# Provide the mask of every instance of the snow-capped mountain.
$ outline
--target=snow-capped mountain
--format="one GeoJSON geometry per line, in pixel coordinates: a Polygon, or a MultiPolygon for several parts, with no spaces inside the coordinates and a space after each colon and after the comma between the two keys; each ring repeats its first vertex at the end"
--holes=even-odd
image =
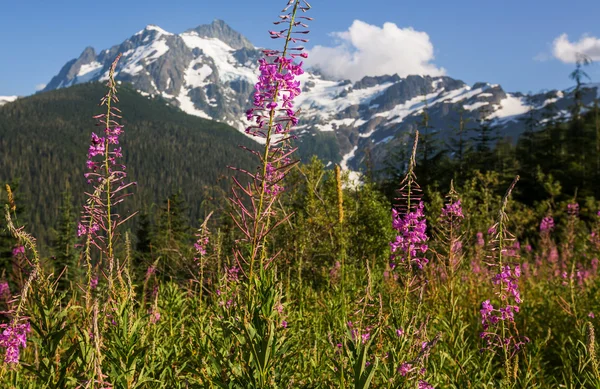
{"type": "MultiPolygon", "coordinates": [[[[542,120],[542,114],[550,105],[556,108],[556,115],[564,113],[572,100],[572,91],[554,91],[528,96],[518,93],[507,93],[498,85],[480,83],[470,86],[461,81],[448,77],[410,76],[402,78],[396,75],[363,78],[357,82],[333,80],[325,78],[317,71],[308,70],[301,78],[303,90],[297,101],[302,110],[298,132],[300,136],[300,147],[313,147],[310,137],[318,136],[318,142],[329,142],[328,150],[336,150],[324,157],[341,163],[344,168],[358,169],[364,159],[365,151],[369,148],[373,163],[379,164],[394,147],[404,147],[408,136],[418,125],[423,109],[427,105],[431,125],[441,138],[448,138],[451,133],[449,123],[458,123],[459,111],[464,110],[464,118],[473,121],[480,120],[484,115],[493,120],[503,134],[515,138],[524,128],[519,119],[532,108],[537,120],[542,120]]],[[[153,25],[148,26],[120,44],[98,53],[91,47],[86,48],[79,58],[69,61],[47,85],[45,91],[91,81],[104,81],[108,76],[109,66],[119,52],[123,57],[117,69],[117,80],[131,82],[142,94],[161,97],[190,114],[227,123],[243,131],[246,125],[244,112],[251,106],[253,89],[258,73],[257,62],[262,52],[223,21],[217,20],[209,25],[202,25],[179,34],[173,34],[153,25]]],[[[584,102],[588,103],[599,96],[600,87],[593,85],[584,93],[584,102]]]]}
{"type": "Polygon", "coordinates": [[[15,101],[18,97],[19,96],[0,96],[0,106],[1,106],[7,103],[15,101]]]}

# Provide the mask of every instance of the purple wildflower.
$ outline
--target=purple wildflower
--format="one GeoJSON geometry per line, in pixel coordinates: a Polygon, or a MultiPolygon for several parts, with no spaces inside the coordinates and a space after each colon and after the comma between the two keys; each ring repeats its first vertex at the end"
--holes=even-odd
{"type": "Polygon", "coordinates": [[[413,366],[409,363],[402,363],[398,369],[398,373],[403,376],[405,376],[410,372],[413,370],[413,366]]]}
{"type": "Polygon", "coordinates": [[[418,385],[418,389],[435,389],[432,385],[427,382],[423,380],[419,380],[418,385]]]}
{"type": "Polygon", "coordinates": [[[247,119],[257,124],[247,127],[246,132],[255,136],[264,137],[268,135],[263,129],[273,122],[274,134],[285,134],[289,132],[289,127],[298,123],[293,101],[301,93],[300,82],[296,78],[304,73],[302,61],[298,64],[294,63],[292,58],[287,58],[277,51],[265,50],[265,55],[277,57],[271,62],[264,58],[259,60],[259,69],[261,73],[258,82],[255,86],[256,91],[254,95],[254,107],[246,112],[247,119]]]}
{"type": "Polygon", "coordinates": [[[442,218],[458,218],[463,219],[464,217],[460,199],[459,199],[454,202],[446,204],[442,210],[442,215],[441,213],[442,218]]]}
{"type": "Polygon", "coordinates": [[[23,255],[25,254],[25,250],[24,246],[16,246],[12,251],[12,256],[14,257],[18,257],[19,255],[23,255]]]}
{"type": "Polygon", "coordinates": [[[157,308],[153,308],[149,313],[150,315],[150,321],[152,324],[156,324],[160,319],[161,317],[160,313],[157,308]]]}
{"type": "Polygon", "coordinates": [[[477,235],[477,245],[482,247],[483,246],[485,245],[485,241],[482,232],[477,232],[476,237],[477,235]]]}
{"type": "Polygon", "coordinates": [[[0,325],[0,328],[5,328],[0,336],[0,347],[5,347],[5,363],[10,364],[14,364],[19,363],[20,349],[26,347],[27,335],[30,331],[30,325],[28,321],[22,324],[17,324],[13,323],[0,325]]]}
{"type": "Polygon", "coordinates": [[[540,227],[539,228],[541,233],[548,233],[552,230],[553,230],[555,226],[554,219],[550,216],[546,217],[544,217],[540,223],[540,227]]]}
{"type": "Polygon", "coordinates": [[[407,258],[412,262],[414,262],[419,269],[423,269],[423,266],[429,262],[423,255],[427,252],[428,248],[426,242],[428,238],[426,231],[427,226],[425,217],[423,211],[424,205],[422,200],[415,209],[403,215],[395,209],[392,210],[392,214],[393,220],[392,224],[394,229],[399,233],[394,241],[390,243],[392,254],[398,251],[402,254],[397,255],[393,255],[393,260],[399,256],[402,263],[407,258]]]}
{"type": "Polygon", "coordinates": [[[194,242],[194,247],[197,253],[203,256],[207,254],[206,247],[209,243],[209,239],[206,235],[205,237],[199,237],[195,244],[194,242]]]}
{"type": "Polygon", "coordinates": [[[524,343],[522,340],[513,338],[512,336],[502,339],[491,330],[495,328],[502,321],[514,323],[514,314],[520,311],[519,305],[522,301],[518,287],[518,279],[521,275],[521,268],[517,265],[513,270],[508,264],[501,268],[500,273],[496,274],[492,279],[493,283],[500,286],[499,298],[504,306],[495,308],[488,299],[482,303],[480,311],[484,332],[481,333],[481,337],[487,342],[488,347],[494,346],[499,346],[503,347],[512,343],[515,350],[520,348],[524,343]]]}
{"type": "Polygon", "coordinates": [[[227,280],[230,282],[234,282],[234,283],[239,281],[239,274],[240,268],[236,266],[234,266],[230,268],[226,268],[227,280]]]}
{"type": "Polygon", "coordinates": [[[0,282],[0,297],[2,297],[9,296],[11,292],[10,293],[10,288],[8,282],[4,281],[0,282]]]}
{"type": "Polygon", "coordinates": [[[567,205],[567,213],[571,216],[577,216],[579,213],[579,204],[577,203],[571,203],[567,205]]]}

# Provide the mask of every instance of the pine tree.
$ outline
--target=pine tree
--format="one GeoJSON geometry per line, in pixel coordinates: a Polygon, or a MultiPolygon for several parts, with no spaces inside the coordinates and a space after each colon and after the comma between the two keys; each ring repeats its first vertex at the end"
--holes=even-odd
{"type": "Polygon", "coordinates": [[[583,69],[583,67],[591,64],[591,59],[585,55],[578,53],[576,60],[576,67],[574,71],[570,74],[570,78],[576,82],[575,90],[573,91],[574,103],[571,109],[572,116],[575,121],[579,121],[581,119],[581,115],[583,107],[583,93],[582,88],[584,84],[583,80],[587,78],[589,81],[590,77],[583,69]]]}
{"type": "Polygon", "coordinates": [[[2,208],[0,218],[0,275],[6,272],[10,272],[13,253],[13,250],[16,246],[18,242],[9,232],[4,215],[5,213],[5,207],[8,206],[14,222],[17,226],[23,217],[24,210],[22,203],[18,197],[18,189],[19,185],[18,180],[10,183],[3,183],[0,189],[0,205],[2,208]]]}
{"type": "Polygon", "coordinates": [[[147,210],[139,214],[137,229],[135,235],[136,239],[135,248],[135,252],[133,260],[133,268],[140,273],[146,271],[146,268],[155,260],[152,256],[153,248],[153,244],[152,239],[154,232],[152,221],[147,210]]]}
{"type": "Polygon", "coordinates": [[[188,209],[182,194],[181,190],[179,190],[167,198],[167,199],[159,211],[157,223],[152,239],[153,245],[156,249],[156,255],[161,258],[158,267],[162,275],[185,276],[182,273],[187,267],[189,259],[191,259],[192,235],[191,226],[188,217],[188,209]]]}
{"type": "Polygon", "coordinates": [[[76,226],[75,215],[73,209],[71,192],[68,184],[62,196],[62,204],[60,208],[60,220],[58,226],[56,239],[54,240],[52,250],[54,254],[54,261],[55,274],[62,274],[58,282],[58,290],[69,290],[71,282],[76,282],[81,274],[80,269],[77,263],[78,257],[78,253],[75,248],[76,238],[76,226]]]}
{"type": "Polygon", "coordinates": [[[440,162],[444,156],[445,151],[440,148],[436,132],[430,123],[429,108],[427,102],[424,96],[423,104],[424,106],[422,114],[422,118],[419,124],[419,147],[417,150],[417,158],[416,173],[420,178],[421,183],[425,187],[435,182],[440,176],[440,162]]]}
{"type": "Polygon", "coordinates": [[[476,134],[471,139],[474,145],[473,150],[470,156],[471,161],[471,166],[482,171],[488,171],[493,164],[493,146],[497,140],[496,132],[496,128],[493,123],[493,119],[490,118],[490,109],[487,105],[479,111],[480,114],[479,127],[473,130],[476,134]]]}
{"type": "Polygon", "coordinates": [[[458,126],[453,127],[454,133],[453,137],[450,138],[448,148],[451,152],[454,159],[458,167],[457,171],[454,178],[456,179],[462,177],[464,172],[465,158],[466,154],[469,152],[467,139],[466,135],[469,130],[467,129],[467,125],[471,119],[464,117],[465,111],[464,107],[462,105],[459,110],[459,117],[458,126]]]}
{"type": "Polygon", "coordinates": [[[573,92],[573,104],[570,108],[571,114],[571,119],[569,127],[569,135],[567,138],[567,146],[569,155],[575,156],[573,173],[570,177],[574,185],[578,187],[583,186],[587,178],[586,159],[586,127],[582,116],[582,112],[584,107],[583,100],[583,94],[584,80],[590,78],[583,68],[591,63],[590,59],[584,55],[578,53],[576,61],[576,69],[570,74],[570,78],[576,82],[573,92]]]}

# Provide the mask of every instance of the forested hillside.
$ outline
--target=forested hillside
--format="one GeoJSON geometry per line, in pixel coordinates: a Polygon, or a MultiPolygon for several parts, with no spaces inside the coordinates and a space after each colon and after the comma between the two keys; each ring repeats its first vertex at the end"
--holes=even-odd
{"type": "MultiPolygon", "coordinates": [[[[92,116],[103,112],[97,105],[98,97],[104,95],[105,87],[99,83],[90,83],[31,96],[0,107],[0,182],[12,182],[19,204],[26,207],[21,213],[30,228],[42,242],[50,238],[48,228],[57,224],[63,190],[69,190],[73,195],[73,204],[82,205],[85,197],[84,191],[88,189],[84,175],[86,163],[86,150],[82,146],[89,142],[90,133],[95,130],[92,116]]],[[[119,91],[120,107],[127,114],[122,123],[127,131],[121,142],[129,180],[137,183],[135,194],[127,203],[130,209],[142,210],[153,203],[159,203],[175,192],[181,190],[185,199],[190,200],[190,216],[197,219],[201,214],[202,200],[214,190],[227,188],[228,182],[221,177],[228,173],[228,165],[244,167],[252,166],[249,153],[240,149],[239,145],[254,147],[258,144],[227,125],[188,115],[158,99],[148,99],[126,85],[122,85],[119,91]]]]}

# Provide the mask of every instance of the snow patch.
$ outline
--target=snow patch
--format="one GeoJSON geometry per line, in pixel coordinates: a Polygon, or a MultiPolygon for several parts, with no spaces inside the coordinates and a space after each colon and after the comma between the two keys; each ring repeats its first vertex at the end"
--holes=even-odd
{"type": "Polygon", "coordinates": [[[168,36],[173,35],[175,35],[155,25],[149,25],[144,28],[145,29],[138,31],[134,36],[140,35],[146,32],[147,31],[154,31],[158,32],[157,37],[159,37],[162,35],[168,36]]]}
{"type": "Polygon", "coordinates": [[[424,101],[427,101],[428,104],[431,104],[436,100],[432,98],[439,96],[439,92],[435,92],[422,96],[417,96],[401,104],[396,105],[395,107],[388,111],[382,112],[375,114],[375,116],[388,118],[390,120],[390,124],[396,123],[400,123],[407,117],[414,113],[416,113],[420,110],[424,108],[425,104],[424,101]]]}
{"type": "Polygon", "coordinates": [[[489,105],[489,102],[485,102],[485,101],[483,102],[476,102],[472,104],[467,104],[463,105],[463,107],[465,110],[472,111],[480,108],[486,105],[489,105]]]}
{"type": "Polygon", "coordinates": [[[197,116],[206,119],[212,120],[212,117],[211,117],[203,111],[196,108],[184,87],[181,92],[177,98],[180,104],[180,108],[185,112],[191,115],[197,116]]]}
{"type": "Polygon", "coordinates": [[[81,66],[79,71],[76,76],[76,83],[83,83],[91,81],[95,77],[99,74],[103,67],[103,65],[96,61],[94,61],[89,64],[85,64],[81,66]]]}
{"type": "Polygon", "coordinates": [[[505,122],[515,120],[515,117],[524,114],[528,112],[530,108],[526,101],[524,97],[517,97],[511,94],[507,94],[506,98],[500,101],[500,108],[490,115],[489,119],[497,119],[500,121],[505,122]]]}
{"type": "Polygon", "coordinates": [[[125,66],[120,70],[131,75],[135,75],[144,69],[144,65],[149,65],[165,54],[170,49],[164,40],[156,40],[148,45],[144,45],[131,50],[126,51],[123,55],[125,59],[125,66]]]}
{"type": "Polygon", "coordinates": [[[258,77],[259,71],[255,68],[248,68],[244,66],[240,66],[236,59],[233,56],[234,49],[225,43],[215,38],[208,38],[200,37],[196,31],[180,34],[186,45],[191,49],[198,48],[207,56],[212,58],[218,70],[221,81],[226,82],[242,79],[254,84],[258,77]]]}
{"type": "Polygon", "coordinates": [[[334,131],[334,125],[337,130],[341,126],[348,126],[357,127],[365,123],[366,121],[359,119],[350,118],[341,119],[331,120],[324,124],[317,124],[314,126],[322,132],[330,132],[334,131]]]}
{"type": "Polygon", "coordinates": [[[304,85],[307,81],[316,84],[311,88],[310,93],[301,93],[295,100],[295,104],[303,109],[303,115],[320,118],[324,121],[328,121],[338,113],[351,106],[358,105],[367,104],[382,93],[394,83],[389,82],[367,88],[349,91],[345,97],[341,98],[335,98],[348,86],[342,85],[337,81],[324,80],[320,77],[306,73],[298,78],[304,85]]]}
{"type": "Polygon", "coordinates": [[[198,69],[194,69],[195,66],[201,62],[201,59],[198,59],[191,62],[189,67],[185,70],[185,75],[186,85],[193,87],[202,87],[207,85],[206,78],[212,74],[213,70],[209,65],[203,64],[198,69]]]}

